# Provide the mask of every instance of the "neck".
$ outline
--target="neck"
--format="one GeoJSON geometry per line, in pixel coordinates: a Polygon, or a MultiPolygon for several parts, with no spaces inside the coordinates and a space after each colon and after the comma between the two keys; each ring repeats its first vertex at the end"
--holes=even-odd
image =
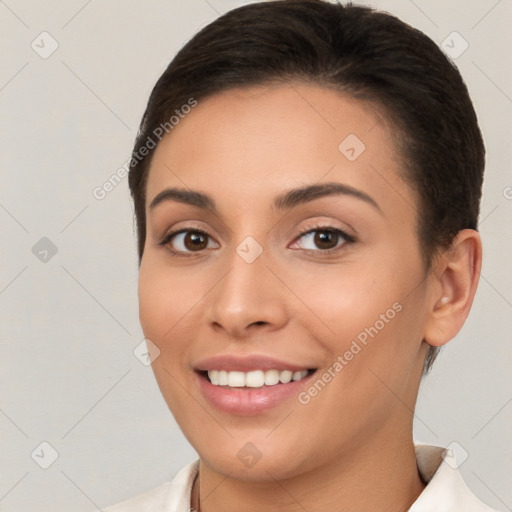
{"type": "Polygon", "coordinates": [[[200,461],[200,478],[196,482],[192,495],[192,508],[198,512],[233,512],[243,510],[247,512],[275,512],[276,508],[283,512],[294,511],[300,509],[315,512],[334,510],[341,512],[388,512],[407,511],[425,487],[417,470],[416,458],[410,429],[407,434],[400,436],[386,436],[378,435],[359,449],[349,454],[338,457],[331,463],[294,477],[279,481],[251,482],[237,480],[217,473],[200,461]]]}

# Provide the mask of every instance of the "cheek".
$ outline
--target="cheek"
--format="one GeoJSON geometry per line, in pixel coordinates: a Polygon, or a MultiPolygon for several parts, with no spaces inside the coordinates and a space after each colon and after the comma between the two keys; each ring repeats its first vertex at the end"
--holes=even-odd
{"type": "MultiPolygon", "coordinates": [[[[177,419],[181,418],[180,411],[186,410],[186,404],[190,399],[189,395],[184,391],[184,387],[189,388],[190,384],[184,377],[183,359],[190,345],[190,339],[185,332],[191,320],[194,306],[201,296],[191,280],[185,277],[186,272],[172,271],[150,254],[145,254],[141,263],[139,275],[139,317],[144,336],[157,346],[160,352],[152,363],[152,369],[159,387],[168,406],[177,419]]],[[[188,374],[186,378],[192,378],[188,374]]]]}
{"type": "Polygon", "coordinates": [[[425,293],[421,286],[422,270],[416,259],[401,257],[397,254],[390,254],[388,258],[383,250],[375,257],[371,261],[351,261],[337,268],[329,267],[316,272],[301,272],[301,279],[288,278],[295,283],[297,296],[306,298],[307,309],[315,314],[296,314],[295,318],[301,323],[302,329],[311,333],[327,352],[332,364],[340,356],[344,356],[343,373],[349,373],[353,379],[358,373],[368,373],[368,366],[387,367],[397,374],[400,365],[406,373],[415,360],[421,340],[422,318],[422,307],[425,293]]]}
{"type": "MultiPolygon", "coordinates": [[[[385,316],[384,320],[394,319],[397,306],[392,306],[404,296],[403,284],[396,280],[382,277],[393,273],[389,270],[375,265],[364,265],[359,262],[351,262],[349,264],[336,267],[330,266],[325,268],[300,272],[300,279],[290,274],[289,280],[294,283],[294,289],[298,297],[304,297],[304,305],[313,313],[317,320],[323,327],[322,331],[327,335],[324,341],[334,342],[340,345],[332,348],[343,348],[344,344],[375,324],[381,328],[381,315],[385,316]]],[[[297,315],[296,318],[305,322],[313,315],[297,315]]]]}
{"type": "Polygon", "coordinates": [[[146,337],[150,339],[154,339],[156,343],[164,343],[166,339],[171,338],[174,331],[182,327],[181,323],[186,323],[187,317],[204,295],[205,290],[204,281],[193,276],[189,270],[169,269],[150,256],[142,261],[139,276],[139,315],[142,328],[146,337]]]}

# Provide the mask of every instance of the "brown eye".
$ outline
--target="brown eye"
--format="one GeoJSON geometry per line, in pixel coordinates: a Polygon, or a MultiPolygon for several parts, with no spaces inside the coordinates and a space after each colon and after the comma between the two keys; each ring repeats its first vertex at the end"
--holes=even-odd
{"type": "Polygon", "coordinates": [[[331,249],[337,246],[339,238],[339,234],[333,231],[324,231],[315,231],[314,241],[315,245],[320,249],[331,249]]]}
{"type": "Polygon", "coordinates": [[[198,232],[186,232],[183,241],[184,245],[188,250],[193,251],[204,249],[208,246],[208,237],[202,233],[198,232]]]}
{"type": "Polygon", "coordinates": [[[353,242],[354,238],[348,235],[341,230],[336,228],[319,228],[309,230],[303,233],[293,244],[299,247],[299,248],[318,253],[325,252],[327,253],[339,249],[347,243],[353,242]]]}
{"type": "Polygon", "coordinates": [[[175,253],[184,253],[199,252],[206,249],[215,248],[218,246],[207,233],[197,230],[182,230],[168,235],[161,244],[168,246],[171,251],[175,253]]]}

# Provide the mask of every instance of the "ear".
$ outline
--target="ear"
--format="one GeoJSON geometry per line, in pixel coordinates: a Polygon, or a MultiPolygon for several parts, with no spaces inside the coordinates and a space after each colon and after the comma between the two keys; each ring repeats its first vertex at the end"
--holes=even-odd
{"type": "Polygon", "coordinates": [[[461,329],[469,313],[476,291],[481,269],[482,257],[482,248],[480,236],[475,230],[466,229],[459,232],[449,249],[437,258],[432,273],[429,277],[431,290],[427,322],[425,326],[424,340],[431,346],[441,346],[451,340],[461,329]]]}

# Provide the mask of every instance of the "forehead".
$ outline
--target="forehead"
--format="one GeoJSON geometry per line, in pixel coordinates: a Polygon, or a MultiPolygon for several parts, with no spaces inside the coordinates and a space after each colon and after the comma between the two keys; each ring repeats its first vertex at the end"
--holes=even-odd
{"type": "Polygon", "coordinates": [[[187,114],[180,121],[156,148],[149,174],[146,197],[149,201],[165,187],[176,186],[201,190],[213,195],[229,196],[233,204],[243,205],[245,200],[250,200],[257,189],[259,196],[274,196],[282,190],[306,184],[337,181],[362,190],[390,206],[405,198],[412,202],[411,192],[401,178],[401,161],[395,143],[396,133],[392,126],[381,113],[369,104],[360,102],[338,92],[317,86],[294,84],[286,84],[229,90],[202,100],[187,114]]]}

